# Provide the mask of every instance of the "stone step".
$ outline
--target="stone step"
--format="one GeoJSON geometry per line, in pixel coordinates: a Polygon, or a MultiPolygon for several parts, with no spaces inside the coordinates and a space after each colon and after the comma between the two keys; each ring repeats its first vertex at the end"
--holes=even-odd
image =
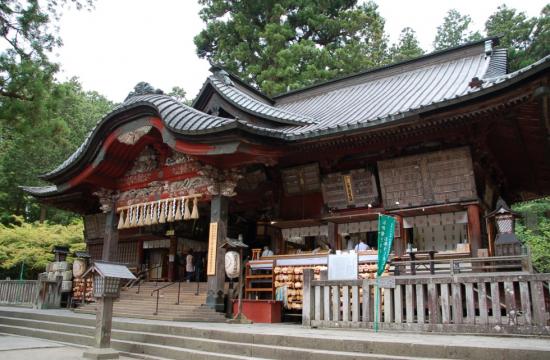
{"type": "MultiPolygon", "coordinates": [[[[521,359],[540,360],[550,358],[550,340],[513,337],[509,338],[480,336],[415,334],[394,332],[382,332],[378,334],[365,330],[327,330],[305,329],[301,326],[287,325],[231,325],[185,324],[143,320],[128,320],[114,318],[113,323],[113,343],[119,350],[153,356],[175,359],[183,358],[214,359],[252,358],[325,360],[374,359],[418,360],[423,359],[521,359]]],[[[95,324],[94,318],[87,315],[75,314],[64,310],[40,311],[0,307],[0,332],[39,337],[83,345],[91,338],[95,324]]]]}
{"type": "MultiPolygon", "coordinates": [[[[133,354],[142,354],[171,359],[287,359],[330,360],[418,360],[418,357],[402,356],[313,349],[288,346],[253,344],[193,337],[176,336],[146,332],[140,332],[113,330],[111,345],[114,349],[133,354]]],[[[24,326],[8,325],[3,320],[0,324],[0,332],[41,338],[87,346],[92,344],[94,338],[90,335],[77,335],[73,333],[74,328],[83,328],[73,325],[68,325],[53,327],[57,330],[52,330],[50,321],[48,329],[37,326],[40,321],[28,322],[24,326]]],[[[93,332],[94,328],[88,327],[87,332],[93,332]]]]}

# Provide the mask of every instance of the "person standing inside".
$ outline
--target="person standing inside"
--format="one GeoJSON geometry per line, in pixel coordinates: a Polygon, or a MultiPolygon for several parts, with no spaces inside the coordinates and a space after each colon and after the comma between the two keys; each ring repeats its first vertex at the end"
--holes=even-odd
{"type": "Polygon", "coordinates": [[[364,241],[362,238],[359,243],[355,246],[355,250],[356,252],[361,251],[369,250],[370,248],[364,241]]]}
{"type": "Polygon", "coordinates": [[[194,258],[193,253],[193,249],[190,249],[188,254],[186,258],[186,281],[189,282],[194,278],[195,270],[194,258]]]}

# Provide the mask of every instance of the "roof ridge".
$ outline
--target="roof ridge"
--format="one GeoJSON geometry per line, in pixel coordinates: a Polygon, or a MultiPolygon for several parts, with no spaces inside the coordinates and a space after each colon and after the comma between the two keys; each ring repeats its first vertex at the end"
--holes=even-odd
{"type": "Polygon", "coordinates": [[[370,74],[394,68],[398,68],[402,66],[422,61],[427,59],[434,58],[468,48],[481,45],[490,40],[498,43],[499,36],[493,36],[484,38],[477,41],[470,42],[453,47],[431,52],[418,57],[398,62],[367,69],[347,75],[343,75],[329,80],[324,80],[304,87],[272,96],[275,102],[282,98],[306,91],[352,78],[359,77],[370,74]]]}

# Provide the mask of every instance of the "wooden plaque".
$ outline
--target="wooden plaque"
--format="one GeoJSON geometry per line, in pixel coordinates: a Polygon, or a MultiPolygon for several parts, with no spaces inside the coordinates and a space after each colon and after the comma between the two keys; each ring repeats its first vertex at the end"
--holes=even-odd
{"type": "Polygon", "coordinates": [[[319,191],[321,187],[319,165],[315,163],[310,164],[284,169],[281,171],[283,183],[283,187],[287,195],[295,195],[319,191]]]}
{"type": "Polygon", "coordinates": [[[472,161],[469,149],[465,147],[391,159],[378,162],[378,166],[382,196],[385,208],[390,209],[439,204],[473,200],[477,198],[472,161]]]}
{"type": "Polygon", "coordinates": [[[214,222],[210,223],[209,236],[208,248],[207,269],[207,276],[212,276],[216,275],[216,262],[217,248],[218,226],[218,222],[214,222]]]}
{"type": "Polygon", "coordinates": [[[351,207],[365,207],[369,204],[373,204],[378,202],[378,192],[374,176],[368,169],[356,169],[345,173],[334,173],[326,175],[323,179],[322,187],[324,202],[329,208],[338,209],[343,209],[351,207]]]}

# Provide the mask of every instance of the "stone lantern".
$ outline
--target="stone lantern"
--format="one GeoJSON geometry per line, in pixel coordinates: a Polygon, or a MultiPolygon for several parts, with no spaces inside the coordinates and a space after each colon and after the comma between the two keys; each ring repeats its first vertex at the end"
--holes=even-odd
{"type": "Polygon", "coordinates": [[[517,212],[512,211],[502,198],[499,198],[496,205],[496,209],[487,215],[487,218],[494,220],[496,226],[497,232],[495,240],[495,256],[507,256],[522,255],[522,243],[517,238],[515,234],[515,220],[520,216],[517,212]]]}
{"type": "Polygon", "coordinates": [[[90,273],[93,277],[93,294],[97,299],[96,326],[95,342],[93,347],[84,352],[83,357],[91,359],[119,359],[118,352],[110,348],[110,343],[112,323],[113,301],[120,296],[120,291],[121,279],[125,279],[132,280],[136,278],[125,265],[111,262],[96,261],[83,275],[84,279],[90,273]]]}

